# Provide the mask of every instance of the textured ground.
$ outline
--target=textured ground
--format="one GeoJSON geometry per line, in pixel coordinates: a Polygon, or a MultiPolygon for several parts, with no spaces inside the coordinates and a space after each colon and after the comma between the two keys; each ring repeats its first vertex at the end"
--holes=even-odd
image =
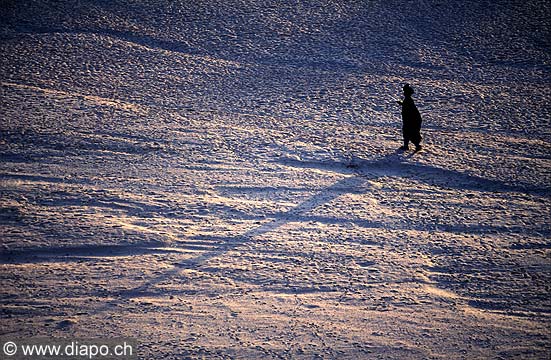
{"type": "Polygon", "coordinates": [[[421,2],[374,1],[353,5],[327,1],[293,2],[206,1],[198,3],[154,1],[140,2],[0,2],[0,223],[1,335],[94,337],[129,336],[139,339],[141,358],[268,358],[547,359],[550,355],[551,211],[550,50],[551,9],[546,2],[425,1],[421,2]],[[414,97],[424,118],[425,150],[417,154],[395,152],[400,143],[399,100],[403,83],[410,82],[417,91],[414,97]]]}

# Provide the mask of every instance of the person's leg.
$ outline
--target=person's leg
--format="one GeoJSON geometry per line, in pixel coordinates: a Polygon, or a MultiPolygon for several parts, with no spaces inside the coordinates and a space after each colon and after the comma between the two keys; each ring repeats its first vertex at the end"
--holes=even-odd
{"type": "Polygon", "coordinates": [[[413,142],[415,146],[415,150],[418,151],[422,149],[422,147],[420,144],[422,140],[422,136],[421,136],[419,131],[418,130],[415,134],[414,139],[412,139],[412,143],[413,142]]]}
{"type": "Polygon", "coordinates": [[[408,150],[409,148],[409,136],[406,128],[403,128],[403,146],[399,148],[401,149],[399,150],[408,150]]]}

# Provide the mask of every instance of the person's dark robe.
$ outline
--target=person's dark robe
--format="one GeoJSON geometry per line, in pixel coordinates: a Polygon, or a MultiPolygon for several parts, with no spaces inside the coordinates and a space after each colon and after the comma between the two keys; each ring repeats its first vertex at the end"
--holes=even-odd
{"type": "Polygon", "coordinates": [[[405,96],[404,100],[402,103],[402,109],[403,131],[404,143],[406,144],[410,141],[417,146],[421,142],[422,136],[421,138],[420,132],[422,120],[421,116],[411,96],[405,96]]]}

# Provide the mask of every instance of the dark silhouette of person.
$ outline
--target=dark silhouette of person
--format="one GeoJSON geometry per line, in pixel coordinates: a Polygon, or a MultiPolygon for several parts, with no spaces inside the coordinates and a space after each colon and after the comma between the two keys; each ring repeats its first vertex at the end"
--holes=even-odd
{"type": "Polygon", "coordinates": [[[402,127],[404,145],[399,150],[409,150],[409,142],[411,141],[415,146],[415,151],[419,151],[422,147],[420,144],[422,140],[422,137],[420,133],[422,121],[421,116],[412,98],[414,91],[412,87],[408,84],[405,84],[403,88],[404,96],[404,101],[397,101],[402,107],[401,115],[402,115],[403,126],[402,127]]]}

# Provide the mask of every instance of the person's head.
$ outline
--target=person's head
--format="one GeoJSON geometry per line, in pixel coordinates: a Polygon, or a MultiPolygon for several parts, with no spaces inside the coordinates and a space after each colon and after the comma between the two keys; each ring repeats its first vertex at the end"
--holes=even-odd
{"type": "Polygon", "coordinates": [[[403,91],[405,96],[410,96],[414,94],[414,90],[410,85],[406,83],[403,88],[403,91]]]}

